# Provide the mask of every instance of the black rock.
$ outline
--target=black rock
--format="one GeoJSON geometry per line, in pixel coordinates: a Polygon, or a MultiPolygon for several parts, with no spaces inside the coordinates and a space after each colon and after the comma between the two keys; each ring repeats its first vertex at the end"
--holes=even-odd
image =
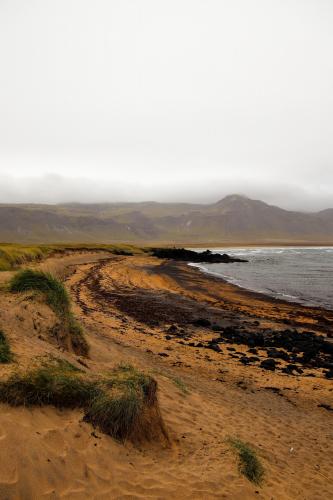
{"type": "Polygon", "coordinates": [[[207,319],[205,318],[199,318],[195,320],[191,323],[195,326],[207,328],[211,326],[211,322],[207,319]]]}
{"type": "Polygon", "coordinates": [[[263,360],[260,364],[261,367],[267,370],[269,370],[274,371],[276,367],[276,362],[275,360],[271,358],[266,358],[268,359],[263,360]]]}
{"type": "Polygon", "coordinates": [[[168,328],[167,332],[168,330],[168,333],[175,333],[179,330],[178,329],[176,325],[172,325],[168,328]]]}
{"type": "Polygon", "coordinates": [[[223,330],[224,329],[220,326],[215,324],[213,325],[212,326],[212,330],[218,332],[223,330]]]}
{"type": "Polygon", "coordinates": [[[243,356],[240,358],[239,359],[239,360],[242,364],[247,365],[251,363],[251,359],[249,357],[243,356]]]}
{"type": "Polygon", "coordinates": [[[301,368],[294,364],[289,364],[281,370],[283,371],[282,372],[292,375],[296,372],[299,374],[303,373],[303,371],[301,368]]]}
{"type": "Polygon", "coordinates": [[[278,359],[282,359],[286,361],[288,361],[290,360],[290,356],[284,351],[273,348],[274,349],[268,349],[267,352],[268,357],[278,359]]]}
{"type": "Polygon", "coordinates": [[[222,352],[222,350],[218,344],[210,344],[209,348],[215,351],[216,352],[222,352]]]}

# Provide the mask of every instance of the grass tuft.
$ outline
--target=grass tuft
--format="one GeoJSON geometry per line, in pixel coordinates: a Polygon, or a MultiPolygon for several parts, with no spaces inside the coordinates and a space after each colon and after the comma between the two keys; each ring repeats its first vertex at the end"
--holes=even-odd
{"type": "Polygon", "coordinates": [[[10,282],[9,287],[10,291],[15,292],[24,292],[32,290],[40,292],[44,294],[48,305],[53,309],[56,314],[61,315],[68,315],[70,308],[70,302],[68,294],[63,284],[59,280],[49,273],[47,273],[30,269],[25,269],[16,273],[10,282]]]}
{"type": "Polygon", "coordinates": [[[239,468],[240,472],[252,482],[259,485],[262,483],[264,474],[264,469],[255,451],[249,444],[244,442],[237,438],[229,438],[228,442],[237,453],[239,462],[239,468]]]}
{"type": "Polygon", "coordinates": [[[76,353],[82,355],[88,355],[89,347],[84,335],[82,327],[74,317],[71,311],[71,307],[70,298],[66,289],[62,282],[51,274],[40,271],[36,271],[31,269],[24,269],[16,273],[11,280],[9,284],[9,290],[12,292],[17,292],[36,291],[42,294],[45,298],[46,302],[53,311],[57,314],[61,321],[61,328],[69,337],[71,346],[76,353]]]}
{"type": "Polygon", "coordinates": [[[0,363],[9,363],[13,360],[13,355],[10,349],[10,346],[6,336],[3,331],[0,330],[0,363]]]}
{"type": "Polygon", "coordinates": [[[82,408],[84,412],[84,420],[91,423],[105,433],[121,441],[127,440],[138,441],[148,439],[152,436],[168,438],[158,409],[156,392],[157,386],[155,380],[130,366],[122,366],[118,367],[104,377],[89,378],[80,370],[66,360],[52,359],[27,372],[15,372],[6,380],[0,382],[0,400],[13,406],[52,405],[62,408],[82,408]]]}

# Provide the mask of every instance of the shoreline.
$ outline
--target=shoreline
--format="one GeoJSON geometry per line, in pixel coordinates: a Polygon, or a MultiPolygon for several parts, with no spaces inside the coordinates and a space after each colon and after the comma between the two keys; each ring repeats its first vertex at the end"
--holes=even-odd
{"type": "Polygon", "coordinates": [[[279,297],[270,294],[263,291],[254,290],[228,280],[222,275],[217,272],[207,270],[204,266],[204,264],[192,263],[188,263],[189,266],[198,269],[206,275],[214,277],[228,284],[245,293],[253,294],[258,297],[261,297],[265,300],[273,300],[280,303],[284,303],[302,307],[306,308],[322,310],[324,312],[333,313],[333,306],[331,309],[323,306],[307,304],[301,302],[297,300],[297,296],[294,300],[288,300],[287,298],[279,297]]]}

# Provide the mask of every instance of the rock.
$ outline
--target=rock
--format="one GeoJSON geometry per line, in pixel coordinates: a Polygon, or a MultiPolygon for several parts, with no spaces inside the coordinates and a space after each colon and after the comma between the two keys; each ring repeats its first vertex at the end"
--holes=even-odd
{"type": "Polygon", "coordinates": [[[218,332],[223,330],[224,329],[220,326],[215,324],[213,325],[212,326],[212,330],[218,332]]]}
{"type": "Polygon", "coordinates": [[[215,351],[216,352],[222,352],[222,350],[218,344],[210,344],[209,348],[215,351]]]}
{"type": "Polygon", "coordinates": [[[276,368],[276,362],[275,360],[271,358],[267,358],[260,363],[260,367],[265,368],[263,369],[274,371],[276,368]]]}
{"type": "Polygon", "coordinates": [[[205,318],[199,318],[195,320],[191,323],[195,326],[207,328],[211,326],[211,322],[207,319],[205,318]]]}
{"type": "Polygon", "coordinates": [[[255,348],[251,348],[247,350],[249,351],[247,352],[254,354],[258,354],[258,350],[255,348]]]}
{"type": "Polygon", "coordinates": [[[273,348],[274,349],[268,349],[267,352],[267,356],[271,358],[280,359],[287,361],[291,360],[290,359],[290,357],[287,352],[273,348]]]}
{"type": "Polygon", "coordinates": [[[326,372],[325,373],[325,377],[329,379],[332,379],[333,377],[333,370],[331,370],[326,372]]]}
{"type": "Polygon", "coordinates": [[[289,364],[281,370],[283,371],[281,372],[286,373],[292,375],[296,372],[299,374],[303,373],[303,370],[296,365],[294,364],[289,364]]]}
{"type": "Polygon", "coordinates": [[[170,326],[167,331],[169,332],[167,333],[176,333],[178,330],[177,326],[173,324],[173,325],[170,326]]]}
{"type": "Polygon", "coordinates": [[[168,354],[164,352],[162,352],[158,353],[159,356],[164,357],[168,357],[169,355],[168,354]]]}

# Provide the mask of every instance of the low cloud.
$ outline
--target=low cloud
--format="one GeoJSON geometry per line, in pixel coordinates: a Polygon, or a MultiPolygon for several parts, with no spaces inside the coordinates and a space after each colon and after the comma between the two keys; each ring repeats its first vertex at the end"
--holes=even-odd
{"type": "Polygon", "coordinates": [[[41,176],[16,177],[7,175],[0,176],[0,203],[37,203],[50,204],[74,202],[80,202],[85,203],[147,201],[172,202],[213,203],[227,195],[235,193],[293,210],[314,211],[332,207],[333,193],[319,187],[306,188],[293,184],[274,183],[274,185],[249,179],[237,179],[233,180],[220,178],[177,178],[173,181],[164,179],[147,182],[136,179],[131,180],[119,179],[95,179],[84,177],[67,177],[52,173],[41,176]]]}

